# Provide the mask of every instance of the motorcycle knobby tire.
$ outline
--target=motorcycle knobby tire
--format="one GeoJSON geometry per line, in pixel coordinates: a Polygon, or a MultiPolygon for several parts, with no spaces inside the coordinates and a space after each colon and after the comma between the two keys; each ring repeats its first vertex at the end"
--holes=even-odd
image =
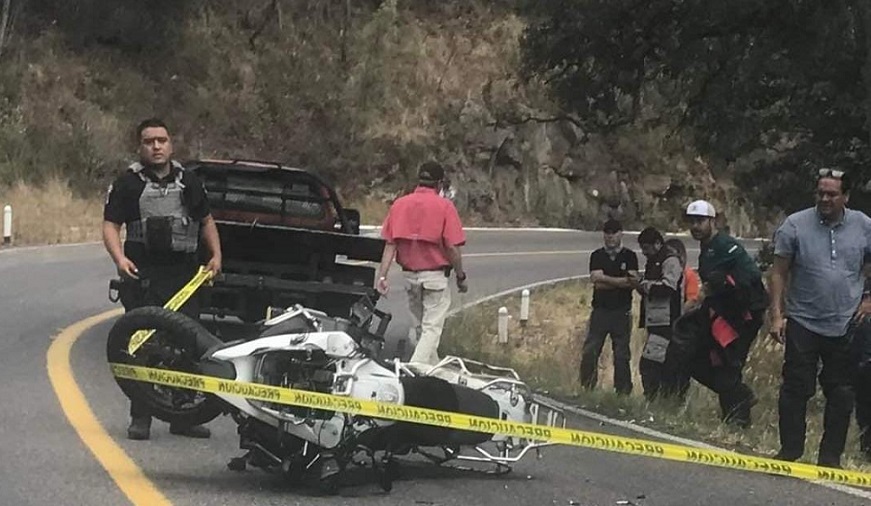
{"type": "MultiPolygon", "coordinates": [[[[127,353],[129,340],[136,331],[142,329],[154,329],[161,333],[164,342],[169,341],[171,346],[190,357],[200,358],[210,347],[223,343],[197,322],[185,315],[156,306],[147,306],[130,310],[118,319],[109,332],[107,343],[107,357],[109,362],[134,365],[149,366],[148,356],[141,356],[147,350],[142,347],[134,358],[127,353]]],[[[161,401],[160,395],[153,384],[115,377],[116,381],[121,389],[131,401],[146,407],[152,416],[168,423],[183,426],[191,426],[204,424],[219,416],[224,410],[223,401],[211,394],[206,394],[204,399],[192,406],[172,407],[161,401]]]]}

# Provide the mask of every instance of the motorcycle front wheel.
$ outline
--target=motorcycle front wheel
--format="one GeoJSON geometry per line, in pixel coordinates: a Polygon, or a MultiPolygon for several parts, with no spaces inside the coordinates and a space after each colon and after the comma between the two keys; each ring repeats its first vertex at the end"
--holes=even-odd
{"type": "MultiPolygon", "coordinates": [[[[110,362],[199,374],[199,360],[208,349],[223,342],[210,333],[197,322],[185,315],[156,306],[148,306],[131,310],[118,319],[109,332],[107,343],[107,357],[110,362]],[[154,333],[132,356],[128,352],[128,343],[135,332],[154,328],[154,333]]],[[[207,423],[224,412],[224,403],[213,395],[186,389],[170,387],[138,381],[115,378],[121,389],[130,400],[147,408],[151,415],[166,422],[183,426],[192,426],[207,423]]]]}

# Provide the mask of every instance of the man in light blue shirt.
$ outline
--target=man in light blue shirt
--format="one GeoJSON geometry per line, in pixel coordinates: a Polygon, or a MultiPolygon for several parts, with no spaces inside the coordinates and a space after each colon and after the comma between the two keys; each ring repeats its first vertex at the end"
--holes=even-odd
{"type": "Polygon", "coordinates": [[[785,359],[779,399],[779,425],[781,449],[776,458],[793,461],[804,454],[807,402],[815,392],[818,363],[823,362],[819,380],[826,399],[823,437],[819,446],[818,465],[839,467],[854,402],[852,382],[855,365],[848,328],[852,319],[871,312],[871,300],[863,300],[864,277],[863,268],[866,257],[871,256],[871,219],[862,212],[845,208],[849,195],[849,180],[842,170],[819,169],[815,206],[789,215],[775,234],[775,257],[770,285],[772,300],[770,333],[778,342],[785,343],[785,359]],[[788,280],[785,311],[783,311],[783,292],[788,280]]]}

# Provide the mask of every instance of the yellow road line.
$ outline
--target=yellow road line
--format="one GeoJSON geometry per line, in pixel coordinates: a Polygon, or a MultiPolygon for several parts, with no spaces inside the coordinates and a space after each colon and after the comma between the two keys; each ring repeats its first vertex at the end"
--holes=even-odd
{"type": "Polygon", "coordinates": [[[100,424],[75,380],[70,364],[70,352],[77,339],[90,328],[104,322],[121,314],[123,310],[115,309],[82,320],[62,330],[55,338],[47,353],[47,368],[50,381],[63,411],[80,438],[130,501],[136,505],[163,506],[172,504],[157,488],[127,454],[112,438],[100,424]]]}

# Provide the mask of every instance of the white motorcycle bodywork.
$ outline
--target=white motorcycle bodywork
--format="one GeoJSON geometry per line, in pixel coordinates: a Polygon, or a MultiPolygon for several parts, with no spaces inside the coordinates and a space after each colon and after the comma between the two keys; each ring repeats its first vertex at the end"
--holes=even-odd
{"type": "MultiPolygon", "coordinates": [[[[375,360],[346,332],[339,330],[323,330],[322,321],[337,321],[318,311],[297,306],[284,313],[263,323],[266,329],[294,319],[305,319],[311,331],[280,333],[224,347],[203,358],[233,363],[237,381],[304,389],[287,381],[278,382],[266,379],[269,359],[285,352],[299,355],[324,357],[330,364],[330,380],[318,391],[363,400],[373,400],[400,405],[407,403],[402,381],[402,377],[431,376],[484,393],[498,404],[500,420],[556,426],[565,426],[565,418],[560,410],[536,401],[529,387],[511,370],[449,356],[434,366],[404,363],[397,359],[387,364],[375,360]]],[[[337,447],[350,435],[358,435],[369,429],[393,425],[394,421],[351,416],[341,412],[335,412],[327,419],[303,415],[312,411],[249,399],[228,393],[218,393],[218,397],[237,408],[241,415],[254,418],[317,447],[329,450],[337,447]]],[[[438,464],[455,459],[495,464],[503,471],[524,456],[526,452],[550,444],[546,442],[495,434],[489,440],[497,445],[496,453],[476,445],[476,456],[463,455],[458,448],[443,447],[444,456],[435,456],[419,451],[438,464]]]]}

